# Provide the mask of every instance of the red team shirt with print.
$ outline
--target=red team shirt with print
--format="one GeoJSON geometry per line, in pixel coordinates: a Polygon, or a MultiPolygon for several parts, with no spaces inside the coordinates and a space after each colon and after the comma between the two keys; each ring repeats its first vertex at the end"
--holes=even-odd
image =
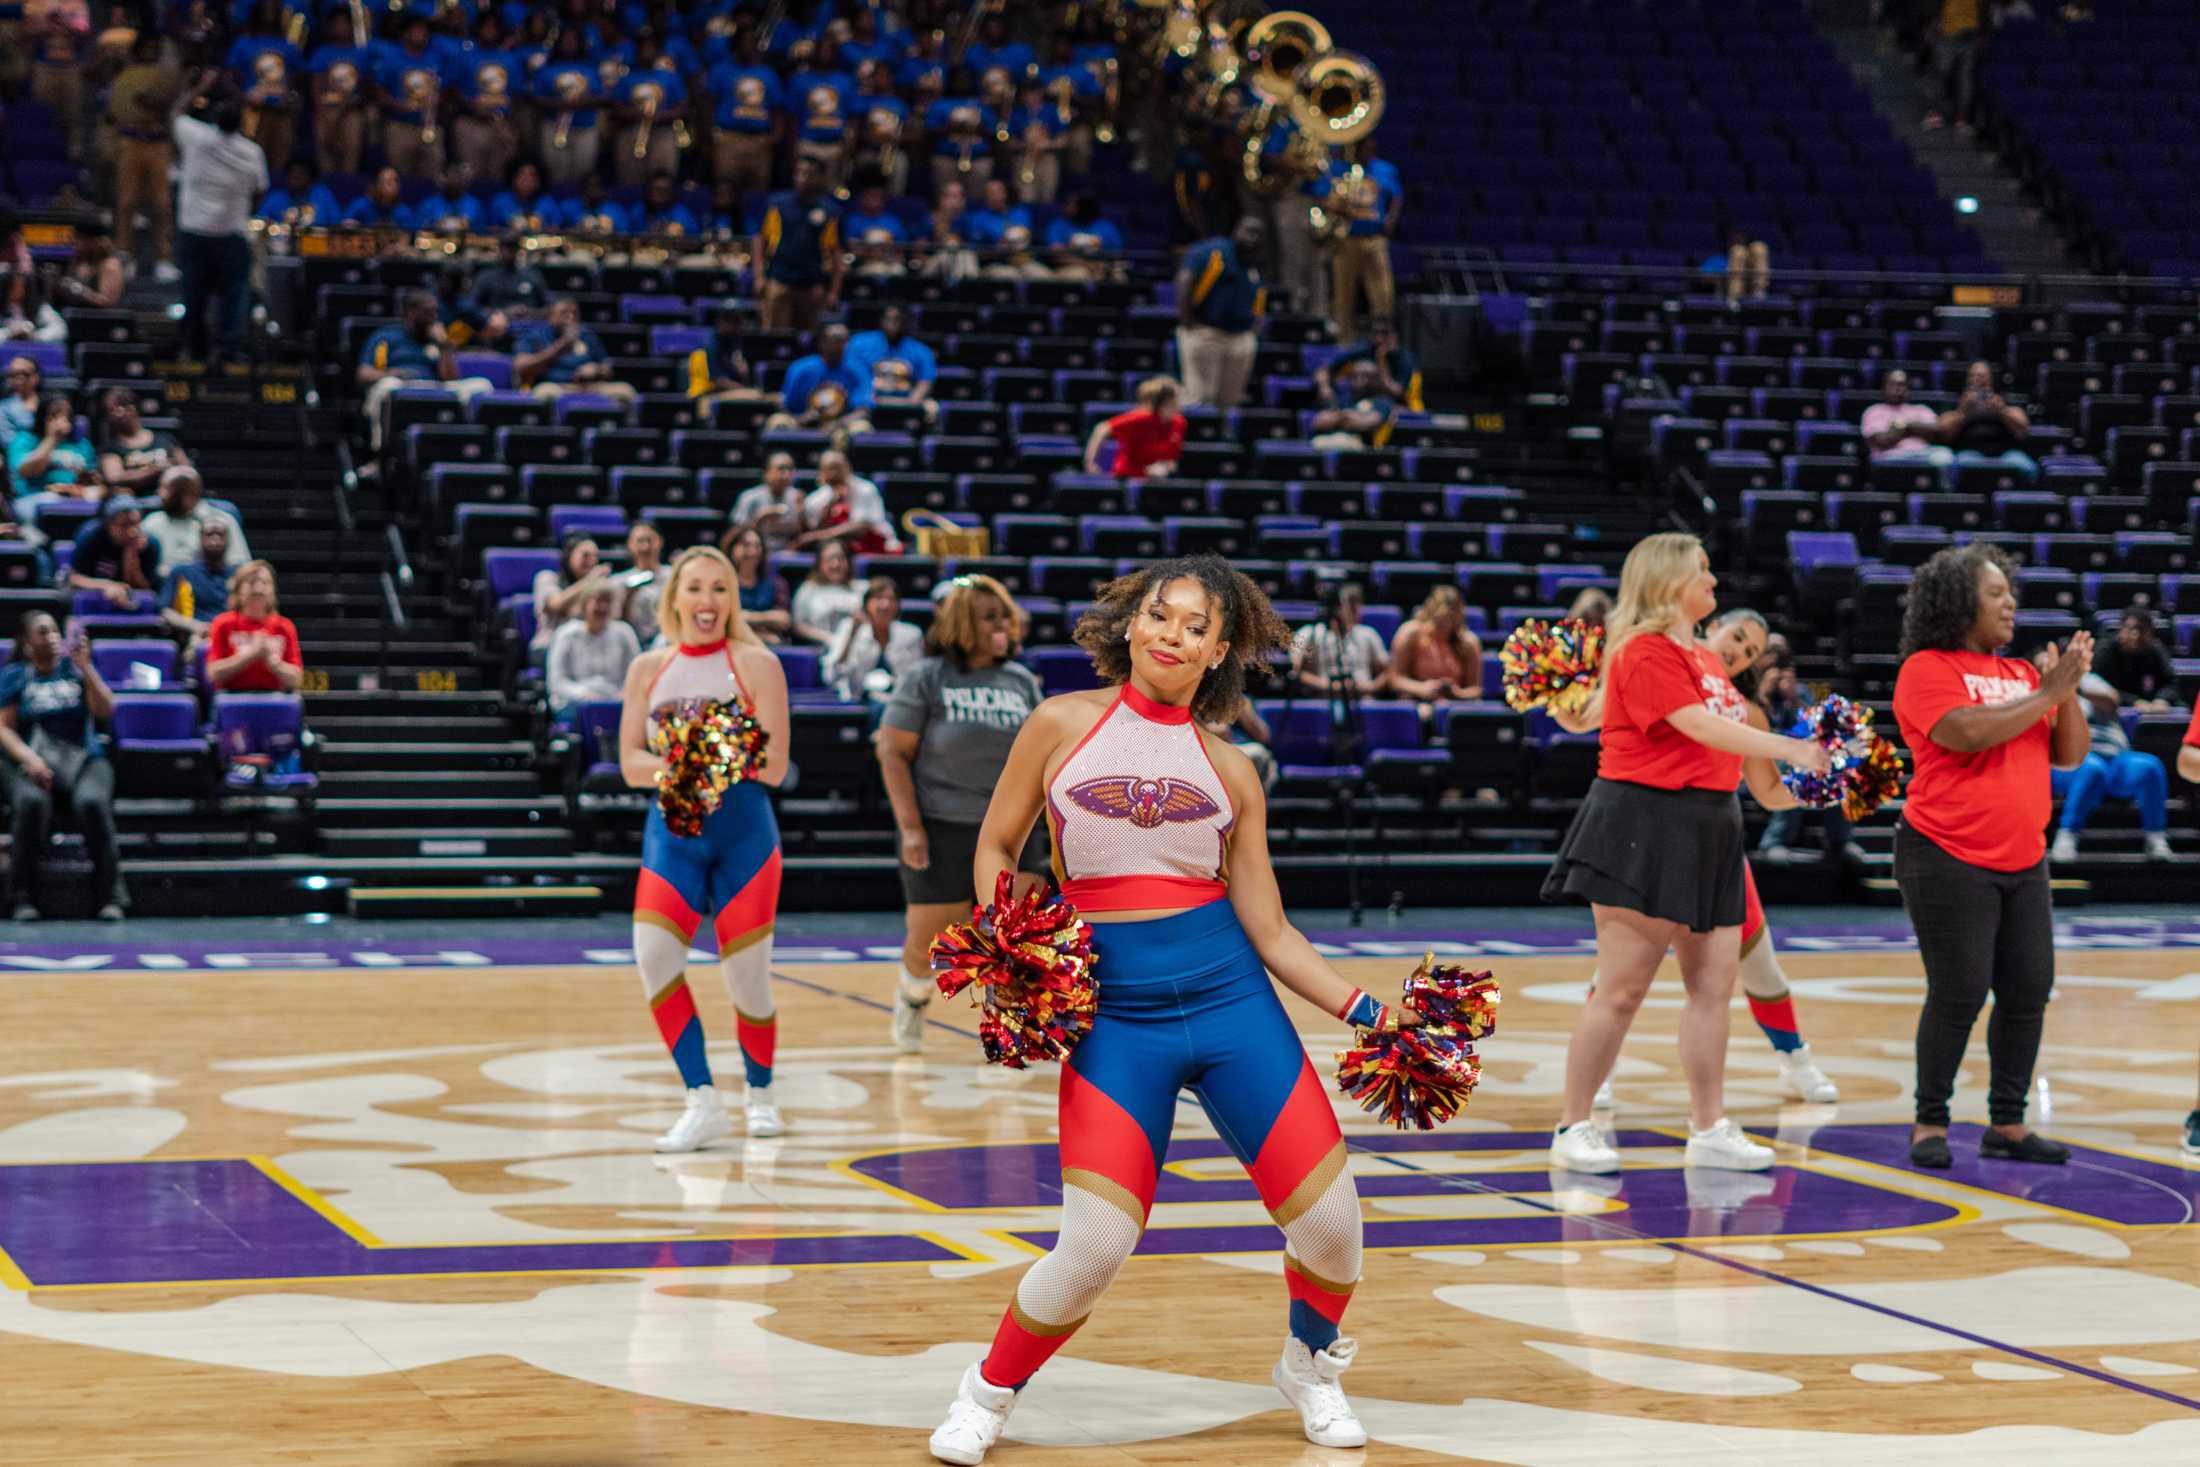
{"type": "Polygon", "coordinates": [[[2194,714],[2182,741],[2186,745],[2200,747],[2200,703],[2196,703],[2194,714]]]}
{"type": "Polygon", "coordinates": [[[1608,673],[1599,762],[1599,777],[1668,790],[1688,788],[1734,791],[1742,776],[1742,756],[1715,750],[1683,734],[1667,721],[1675,711],[1694,705],[1746,727],[1748,722],[1746,703],[1727,675],[1721,658],[1705,646],[1684,646],[1663,634],[1645,633],[1628,640],[1608,673]]]}
{"type": "Polygon", "coordinates": [[[2028,696],[2039,688],[2038,672],[2029,662],[1970,651],[1927,650],[1910,656],[1900,668],[1893,710],[1915,766],[1905,796],[1903,822],[1958,859],[1989,870],[2009,872],[2028,869],[2042,860],[2051,805],[2051,744],[2054,710],[2016,737],[1989,749],[1964,754],[1932,741],[1931,731],[1950,711],[1973,706],[1996,706],[2028,696]]]}
{"type": "Polygon", "coordinates": [[[1156,463],[1173,462],[1180,458],[1186,434],[1186,420],[1179,414],[1164,425],[1150,409],[1129,410],[1109,420],[1108,427],[1117,445],[1117,456],[1111,469],[1116,478],[1125,479],[1144,477],[1156,463]]]}

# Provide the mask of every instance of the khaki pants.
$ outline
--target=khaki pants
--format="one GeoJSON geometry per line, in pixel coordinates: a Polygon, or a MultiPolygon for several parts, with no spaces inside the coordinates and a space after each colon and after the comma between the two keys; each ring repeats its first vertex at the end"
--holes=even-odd
{"type": "MultiPolygon", "coordinates": [[[[316,160],[322,173],[358,173],[364,151],[366,124],[364,109],[354,104],[317,106],[315,114],[316,160]]],[[[316,221],[325,224],[334,221],[316,221]]]]}
{"type": "Polygon", "coordinates": [[[509,120],[496,121],[475,116],[465,116],[453,120],[451,128],[451,142],[454,156],[474,180],[501,179],[518,151],[518,136],[509,120]]]}
{"type": "Polygon", "coordinates": [[[384,137],[385,162],[403,175],[434,177],[442,172],[444,136],[440,131],[436,133],[432,142],[428,139],[425,128],[393,122],[386,125],[384,137]]]}
{"type": "Polygon", "coordinates": [[[910,156],[905,149],[896,148],[890,156],[875,147],[858,151],[856,158],[858,166],[875,166],[881,170],[888,196],[898,196],[906,192],[910,156]]]}
{"type": "Polygon", "coordinates": [[[1325,259],[1322,242],[1315,235],[1307,199],[1295,189],[1268,204],[1272,238],[1276,241],[1279,279],[1289,293],[1297,310],[1319,315],[1329,312],[1329,262],[1325,259]]]}
{"type": "Polygon", "coordinates": [[[643,157],[635,158],[634,147],[639,138],[640,126],[636,124],[620,128],[614,144],[614,172],[620,184],[641,187],[652,174],[660,171],[677,173],[680,161],[677,138],[669,119],[653,126],[643,157]]]}
{"type": "Polygon", "coordinates": [[[562,149],[555,146],[556,118],[553,113],[541,123],[538,153],[546,181],[550,186],[576,185],[585,177],[595,171],[601,143],[601,127],[572,128],[562,149]]]}
{"type": "Polygon", "coordinates": [[[1769,289],[1769,249],[1763,240],[1745,244],[1737,244],[1729,249],[1726,288],[1727,299],[1764,299],[1769,289]]]}
{"type": "Polygon", "coordinates": [[[797,158],[809,158],[820,167],[825,187],[828,191],[840,188],[845,170],[846,154],[841,143],[829,143],[798,142],[794,151],[797,158]]]}
{"type": "Polygon", "coordinates": [[[1389,240],[1381,234],[1344,238],[1335,243],[1332,256],[1333,318],[1337,341],[1348,344],[1360,339],[1357,312],[1360,292],[1364,285],[1369,313],[1376,318],[1392,318],[1395,305],[1395,290],[1389,255],[1389,240]]]}
{"type": "Polygon", "coordinates": [[[77,161],[81,151],[84,89],[81,68],[75,65],[58,66],[41,62],[33,65],[31,75],[33,95],[56,112],[61,120],[68,158],[77,161]]]}
{"type": "Polygon", "coordinates": [[[444,381],[403,380],[393,376],[384,376],[367,389],[362,405],[362,413],[368,422],[370,447],[379,454],[386,437],[386,404],[395,393],[404,388],[439,388],[457,395],[462,403],[495,389],[493,383],[483,378],[469,378],[444,381]]]}
{"type": "Polygon", "coordinates": [[[766,330],[812,330],[818,322],[822,306],[823,286],[798,287],[768,280],[764,284],[759,306],[760,325],[766,330]]]}
{"type": "Polygon", "coordinates": [[[538,401],[550,402],[569,394],[595,395],[631,402],[637,395],[637,391],[631,384],[613,380],[601,381],[563,383],[541,382],[528,390],[538,401]]]}
{"type": "Polygon", "coordinates": [[[993,160],[987,156],[978,156],[970,160],[966,172],[953,157],[936,156],[930,159],[935,198],[946,183],[952,181],[961,182],[974,201],[982,192],[984,186],[994,174],[993,160]]]}
{"type": "Polygon", "coordinates": [[[1225,409],[1242,406],[1258,343],[1255,331],[1227,332],[1211,326],[1179,327],[1176,336],[1179,361],[1183,376],[1185,405],[1209,405],[1225,409]]]}
{"type": "Polygon", "coordinates": [[[1039,203],[1052,204],[1057,197],[1061,175],[1061,162],[1058,154],[1050,151],[1038,154],[1026,164],[1021,162],[1011,177],[1017,188],[1021,202],[1028,204],[1039,203]]]}
{"type": "Polygon", "coordinates": [[[716,132],[713,145],[715,182],[734,188],[737,196],[769,188],[772,160],[769,135],[726,132],[716,132]]]}
{"type": "Polygon", "coordinates": [[[116,205],[116,239],[118,252],[128,261],[136,258],[138,243],[137,215],[141,207],[150,218],[154,259],[173,262],[173,205],[169,185],[169,173],[172,162],[172,145],[166,141],[152,141],[117,135],[115,142],[117,200],[116,205]]]}
{"type": "Polygon", "coordinates": [[[263,149],[270,178],[279,178],[290,160],[295,145],[296,117],[293,111],[248,109],[245,114],[246,126],[242,131],[263,149]]]}

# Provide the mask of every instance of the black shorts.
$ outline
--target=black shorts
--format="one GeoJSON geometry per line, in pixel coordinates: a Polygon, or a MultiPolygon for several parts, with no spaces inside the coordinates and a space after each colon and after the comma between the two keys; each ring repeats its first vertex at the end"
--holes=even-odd
{"type": "Polygon", "coordinates": [[[1546,902],[1575,899],[1637,911],[1654,918],[1678,922],[1699,933],[1744,922],[1744,834],[1738,799],[1732,792],[1698,789],[1669,790],[1601,778],[1596,779],[1566,836],[1541,892],[1546,902]]]}
{"type": "MultiPolygon", "coordinates": [[[[972,903],[975,899],[973,869],[980,826],[928,820],[924,823],[928,839],[930,860],[927,868],[919,872],[902,863],[900,873],[906,905],[953,903],[972,903]]],[[[1035,826],[1018,863],[1018,870],[1051,877],[1049,841],[1043,824],[1035,826]]]]}

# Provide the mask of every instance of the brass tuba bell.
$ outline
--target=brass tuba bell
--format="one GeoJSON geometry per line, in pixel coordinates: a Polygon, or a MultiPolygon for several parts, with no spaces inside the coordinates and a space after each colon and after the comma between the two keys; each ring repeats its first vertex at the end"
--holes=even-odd
{"type": "Polygon", "coordinates": [[[1293,79],[1301,67],[1334,51],[1330,32],[1317,18],[1300,11],[1280,11],[1263,16],[1246,29],[1239,42],[1249,85],[1265,100],[1276,103],[1288,102],[1293,94],[1293,79]]]}
{"type": "Polygon", "coordinates": [[[1365,138],[1375,130],[1387,105],[1383,78],[1370,61],[1354,52],[1335,51],[1310,60],[1296,74],[1287,104],[1300,129],[1322,146],[1346,146],[1365,138]]]}

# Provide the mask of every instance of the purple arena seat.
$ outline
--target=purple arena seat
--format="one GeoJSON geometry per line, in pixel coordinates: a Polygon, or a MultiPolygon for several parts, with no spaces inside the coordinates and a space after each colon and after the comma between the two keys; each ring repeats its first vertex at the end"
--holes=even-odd
{"type": "Polygon", "coordinates": [[[318,776],[302,768],[307,742],[302,698],[292,693],[222,693],[213,699],[213,725],[226,783],[233,788],[258,789],[306,798],[318,787],[318,776]]]}

